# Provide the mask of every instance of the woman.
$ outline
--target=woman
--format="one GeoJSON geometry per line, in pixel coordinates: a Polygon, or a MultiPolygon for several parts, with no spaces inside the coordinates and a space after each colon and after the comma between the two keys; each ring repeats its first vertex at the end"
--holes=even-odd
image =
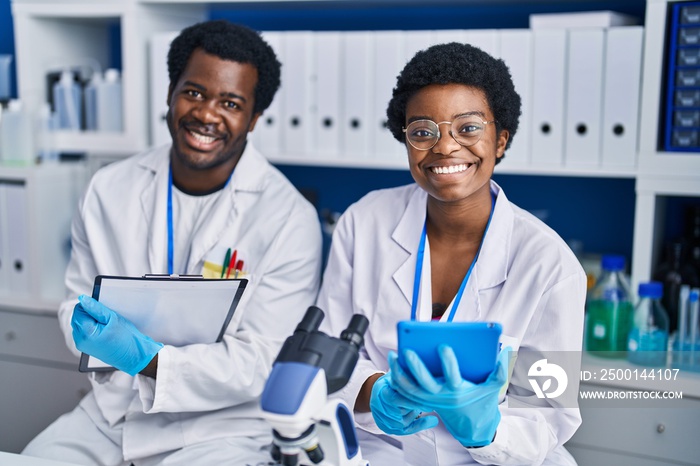
{"type": "MultiPolygon", "coordinates": [[[[406,145],[410,169],[416,184],[372,192],[346,210],[336,226],[331,251],[317,305],[329,315],[324,323],[329,334],[338,334],[356,312],[369,318],[364,351],[350,381],[339,394],[354,409],[364,456],[373,464],[459,465],[464,464],[576,464],[563,446],[576,430],[581,420],[576,400],[586,283],[583,269],[561,238],[535,217],[509,202],[503,190],[491,179],[495,165],[501,161],[517,130],[521,104],[505,63],[470,45],[452,43],[433,46],[416,54],[399,75],[387,113],[393,137],[406,145]],[[408,319],[419,320],[499,322],[502,326],[501,346],[511,348],[515,366],[509,379],[507,353],[501,355],[496,369],[486,382],[476,385],[454,376],[436,380],[426,375],[421,360],[408,353],[410,375],[396,364],[396,323],[408,319]],[[555,355],[546,351],[577,355],[562,365],[568,376],[568,397],[538,398],[527,372],[534,363],[555,355]],[[506,397],[498,394],[507,379],[506,397]]],[[[440,348],[443,367],[457,365],[450,347],[440,348]]],[[[556,380],[563,389],[567,381],[556,380]]]]}

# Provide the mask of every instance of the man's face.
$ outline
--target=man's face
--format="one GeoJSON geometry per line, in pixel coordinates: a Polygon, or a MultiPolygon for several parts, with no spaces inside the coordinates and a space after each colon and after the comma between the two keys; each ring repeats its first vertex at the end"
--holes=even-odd
{"type": "Polygon", "coordinates": [[[258,79],[257,69],[252,64],[223,60],[200,49],[196,49],[192,54],[185,69],[178,82],[172,83],[168,96],[169,111],[166,119],[173,142],[174,163],[178,163],[189,169],[196,170],[212,169],[240,156],[245,146],[247,133],[253,129],[259,114],[253,114],[255,90],[258,79]]]}

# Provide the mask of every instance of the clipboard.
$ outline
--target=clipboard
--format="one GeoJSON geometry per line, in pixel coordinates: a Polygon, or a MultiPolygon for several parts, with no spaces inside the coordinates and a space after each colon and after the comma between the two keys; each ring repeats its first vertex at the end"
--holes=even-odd
{"type": "MultiPolygon", "coordinates": [[[[129,320],[143,333],[162,343],[174,346],[181,346],[198,343],[213,343],[221,341],[249,280],[243,278],[231,279],[205,279],[200,276],[182,275],[148,275],[137,277],[98,275],[94,282],[92,297],[129,320]]],[[[79,372],[107,372],[117,370],[95,357],[82,352],[79,365],[79,372]]]]}

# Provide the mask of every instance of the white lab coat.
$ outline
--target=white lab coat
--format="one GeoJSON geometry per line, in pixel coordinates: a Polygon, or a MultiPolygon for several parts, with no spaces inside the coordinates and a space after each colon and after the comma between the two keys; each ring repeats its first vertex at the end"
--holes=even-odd
{"type": "MultiPolygon", "coordinates": [[[[499,186],[492,180],[491,189],[497,196],[494,213],[479,256],[455,315],[454,321],[496,321],[502,324],[505,343],[515,350],[570,351],[577,355],[568,386],[577,393],[583,326],[586,277],[576,257],[557,234],[529,213],[510,203],[499,186]]],[[[388,371],[387,354],[397,348],[396,322],[410,319],[417,250],[426,215],[427,194],[416,184],[372,192],[350,207],[341,217],[334,232],[330,254],[317,304],[328,316],[322,328],[335,336],[345,327],[354,313],[365,315],[369,321],[364,350],[350,381],[338,394],[352,408],[365,380],[374,373],[388,371]]],[[[577,403],[559,407],[556,400],[538,400],[527,380],[527,368],[516,362],[505,402],[500,405],[502,417],[495,440],[491,445],[477,449],[464,449],[442,425],[417,435],[433,449],[432,458],[442,466],[473,463],[538,465],[544,462],[574,462],[562,446],[575,432],[581,421],[577,403]]],[[[429,253],[427,249],[423,272],[418,320],[430,320],[431,309],[429,253]]],[[[374,433],[380,433],[370,413],[355,413],[358,427],[374,433]]],[[[399,464],[394,450],[391,465],[399,464]]],[[[406,463],[416,453],[406,453],[406,463]]],[[[374,460],[373,466],[381,466],[386,463],[374,460]]],[[[425,458],[415,464],[429,463],[425,458]]],[[[394,437],[401,442],[407,437],[394,437]]]]}
{"type": "MultiPolygon", "coordinates": [[[[284,340],[290,335],[316,297],[320,278],[322,240],[317,213],[285,177],[249,143],[214,209],[207,228],[195,234],[186,273],[200,274],[207,253],[215,249],[236,248],[244,260],[249,282],[238,307],[221,343],[191,345],[179,348],[166,345],[158,354],[157,380],[140,375],[133,378],[122,372],[92,374],[91,379],[93,390],[81,404],[95,422],[123,428],[123,452],[125,459],[143,458],[217,438],[255,436],[271,430],[260,418],[259,399],[273,362],[284,340]]],[[[166,215],[169,156],[170,144],[104,167],[95,174],[82,198],[72,226],[72,255],[66,274],[68,297],[60,306],[59,319],[69,347],[78,353],[72,341],[70,319],[79,294],[91,294],[94,277],[99,274],[138,276],[148,273],[167,273],[167,238],[166,215]]]]}

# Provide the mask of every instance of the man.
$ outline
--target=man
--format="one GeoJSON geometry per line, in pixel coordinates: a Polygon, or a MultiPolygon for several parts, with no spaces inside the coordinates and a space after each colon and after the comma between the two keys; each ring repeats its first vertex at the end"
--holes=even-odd
{"type": "Polygon", "coordinates": [[[65,278],[70,297],[60,306],[59,319],[70,348],[87,352],[120,370],[90,374],[93,389],[74,410],[58,419],[27,446],[23,453],[80,464],[122,465],[181,464],[255,464],[269,459],[270,427],[259,417],[259,399],[273,361],[283,343],[316,297],[321,267],[321,232],[316,212],[294,187],[245,140],[280,86],[280,66],[272,49],[252,30],[223,21],[209,21],[185,29],[172,43],[169,53],[168,124],[173,142],[100,169],[93,177],[81,201],[72,228],[72,254],[65,278]],[[228,248],[237,251],[236,267],[250,281],[222,342],[174,347],[156,342],[136,330],[126,319],[89,297],[96,274],[135,276],[151,273],[188,274],[218,275],[228,248]]]}

